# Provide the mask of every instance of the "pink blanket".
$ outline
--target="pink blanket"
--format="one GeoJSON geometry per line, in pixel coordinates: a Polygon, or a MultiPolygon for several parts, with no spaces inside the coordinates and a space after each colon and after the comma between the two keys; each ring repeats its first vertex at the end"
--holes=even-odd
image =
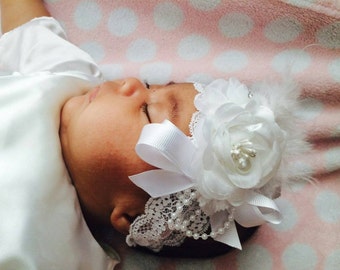
{"type": "Polygon", "coordinates": [[[126,76],[135,76],[153,83],[164,83],[170,81],[195,80],[207,82],[217,77],[227,78],[234,76],[247,83],[258,80],[275,79],[289,71],[303,88],[305,108],[299,114],[316,152],[300,160],[297,165],[313,169],[318,183],[297,185],[284,192],[279,201],[284,217],[283,223],[276,226],[264,225],[244,247],[243,252],[235,251],[215,259],[169,259],[148,255],[128,248],[121,242],[116,246],[123,261],[117,269],[252,269],[328,269],[340,269],[340,3],[336,0],[299,0],[251,0],[187,0],[147,1],[125,0],[47,0],[47,5],[52,14],[62,22],[71,41],[90,53],[98,62],[107,78],[111,79],[126,76]]]}

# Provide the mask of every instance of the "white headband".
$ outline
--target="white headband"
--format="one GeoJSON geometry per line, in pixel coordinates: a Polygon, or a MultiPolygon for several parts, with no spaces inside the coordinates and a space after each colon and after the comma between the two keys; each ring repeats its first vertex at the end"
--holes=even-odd
{"type": "Polygon", "coordinates": [[[227,245],[241,249],[240,243],[234,220],[244,227],[258,226],[266,222],[276,224],[281,222],[281,214],[273,199],[279,197],[282,185],[298,179],[309,179],[309,173],[300,168],[292,168],[291,161],[309,149],[303,135],[296,126],[294,114],[299,105],[297,99],[299,94],[295,87],[289,83],[282,85],[261,85],[252,91],[235,79],[224,80],[218,79],[207,85],[193,84],[198,92],[194,102],[198,111],[193,116],[190,126],[191,138],[187,136],[168,120],[158,124],[149,124],[144,127],[136,147],[136,152],[143,160],[159,169],[144,172],[130,177],[132,182],[147,192],[151,197],[145,208],[145,213],[137,218],[131,226],[127,241],[130,246],[138,245],[145,246],[157,251],[165,245],[179,246],[186,237],[206,239],[210,237],[227,245]]]}

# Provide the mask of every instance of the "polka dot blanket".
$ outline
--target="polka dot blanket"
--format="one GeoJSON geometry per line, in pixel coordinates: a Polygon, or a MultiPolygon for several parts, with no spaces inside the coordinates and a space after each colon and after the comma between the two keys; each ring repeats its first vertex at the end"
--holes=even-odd
{"type": "Polygon", "coordinates": [[[286,190],[278,201],[282,209],[284,220],[280,225],[263,225],[243,247],[243,251],[235,251],[219,257],[207,259],[172,259],[150,255],[129,248],[117,238],[116,249],[120,254],[121,262],[116,268],[129,270],[138,269],[170,269],[175,270],[196,269],[267,270],[271,269],[308,270],[317,269],[340,270],[340,2],[336,0],[251,0],[161,0],[157,1],[117,0],[46,0],[47,8],[64,26],[70,40],[90,54],[100,65],[103,72],[108,79],[135,76],[152,83],[165,83],[171,81],[195,81],[208,82],[215,78],[236,77],[245,83],[276,78],[289,71],[303,89],[304,111],[297,112],[305,124],[302,128],[306,129],[315,151],[298,164],[313,169],[317,183],[292,186],[291,190],[286,190]]]}

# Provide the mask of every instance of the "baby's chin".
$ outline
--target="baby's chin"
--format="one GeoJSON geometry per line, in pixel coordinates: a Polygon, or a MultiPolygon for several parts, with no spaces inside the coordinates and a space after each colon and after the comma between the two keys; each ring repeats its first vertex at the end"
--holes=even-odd
{"type": "Polygon", "coordinates": [[[65,102],[61,110],[60,121],[60,128],[63,129],[69,126],[70,121],[71,123],[72,118],[76,116],[82,109],[84,102],[86,98],[86,95],[79,95],[81,96],[76,96],[72,97],[65,102]]]}
{"type": "Polygon", "coordinates": [[[76,116],[79,109],[81,103],[81,99],[83,99],[83,96],[74,96],[76,97],[72,97],[65,102],[61,110],[60,116],[60,120],[59,135],[62,147],[64,150],[65,145],[67,145],[67,140],[68,136],[67,136],[70,125],[72,121],[72,118],[76,116]]]}

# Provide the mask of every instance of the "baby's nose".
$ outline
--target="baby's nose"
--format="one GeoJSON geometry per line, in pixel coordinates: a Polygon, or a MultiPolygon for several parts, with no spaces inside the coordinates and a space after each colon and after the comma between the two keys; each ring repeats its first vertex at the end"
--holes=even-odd
{"type": "Polygon", "coordinates": [[[126,96],[131,96],[140,91],[145,90],[143,85],[138,79],[134,78],[127,78],[122,81],[121,86],[118,91],[123,95],[126,96]]]}

